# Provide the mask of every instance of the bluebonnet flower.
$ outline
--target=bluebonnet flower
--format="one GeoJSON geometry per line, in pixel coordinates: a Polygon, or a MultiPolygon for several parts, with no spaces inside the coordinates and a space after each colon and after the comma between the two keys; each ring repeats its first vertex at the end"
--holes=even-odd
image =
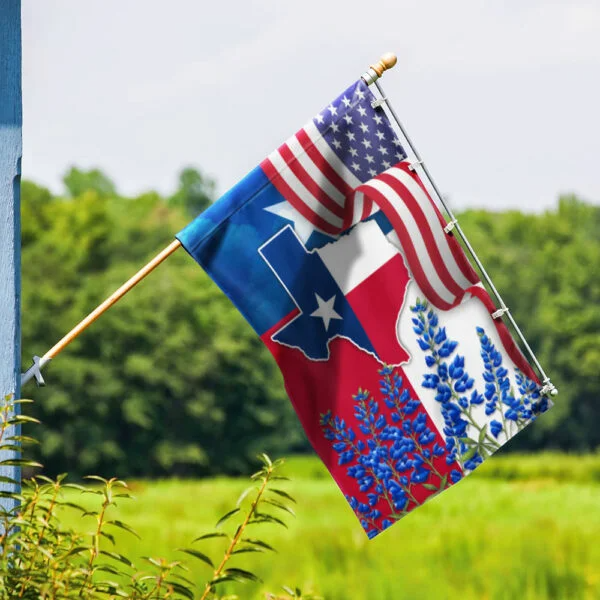
{"type": "Polygon", "coordinates": [[[502,423],[496,420],[492,420],[490,423],[490,428],[492,435],[496,438],[498,438],[499,433],[502,431],[503,427],[502,423]]]}
{"type": "MultiPolygon", "coordinates": [[[[320,422],[325,438],[332,442],[332,448],[338,455],[338,464],[346,466],[347,475],[356,480],[358,492],[364,495],[363,499],[349,495],[348,500],[370,537],[391,524],[391,519],[409,510],[418,504],[411,489],[427,482],[429,492],[435,491],[435,484],[442,485],[446,481],[435,468],[433,461],[443,456],[446,452],[428,422],[426,413],[419,411],[421,405],[419,400],[411,398],[409,390],[403,386],[403,377],[391,367],[385,366],[378,372],[381,376],[379,389],[384,404],[390,411],[386,414],[382,413],[379,402],[366,390],[359,389],[354,396],[353,415],[363,439],[339,417],[331,415],[331,410],[321,416],[320,422]],[[389,508],[389,515],[382,514],[381,508],[386,504],[389,508]]],[[[436,335],[437,317],[430,311],[426,332],[423,319],[418,317],[413,321],[415,329],[422,328],[423,333],[432,341],[436,335]]],[[[443,344],[446,340],[444,332],[437,337],[443,344]]],[[[447,379],[447,373],[442,369],[442,376],[447,379]]]]}

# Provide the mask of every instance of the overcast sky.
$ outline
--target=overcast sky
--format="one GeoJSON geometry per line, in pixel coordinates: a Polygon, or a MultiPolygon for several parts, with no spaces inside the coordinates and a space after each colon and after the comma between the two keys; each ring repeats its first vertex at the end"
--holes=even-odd
{"type": "Polygon", "coordinates": [[[23,0],[23,77],[24,133],[23,175],[61,192],[61,176],[70,165],[102,168],[127,195],[154,188],[166,193],[174,190],[177,172],[185,165],[194,165],[217,179],[219,191],[225,191],[364,72],[384,51],[393,50],[400,59],[395,69],[385,75],[382,84],[439,185],[455,207],[478,206],[494,209],[513,207],[538,211],[555,205],[559,193],[575,192],[591,201],[600,202],[600,6],[599,0],[506,0],[499,2],[468,0],[398,0],[387,2],[305,0],[296,2],[236,0],[202,2],[195,0],[23,0]]]}

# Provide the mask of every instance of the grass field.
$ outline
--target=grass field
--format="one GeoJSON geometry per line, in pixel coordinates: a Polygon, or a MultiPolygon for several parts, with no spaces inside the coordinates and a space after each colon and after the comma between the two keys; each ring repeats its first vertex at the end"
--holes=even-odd
{"type": "MultiPolygon", "coordinates": [[[[278,554],[255,555],[260,560],[241,558],[236,565],[255,569],[265,583],[234,588],[241,598],[265,598],[265,591],[281,592],[281,585],[296,586],[330,600],[463,599],[600,599],[600,455],[581,457],[545,454],[530,457],[496,456],[469,477],[408,516],[372,541],[368,541],[341,493],[315,458],[293,458],[285,465],[286,474],[294,480],[285,488],[297,498],[297,519],[288,519],[289,530],[264,525],[263,538],[277,546],[278,554]]],[[[128,555],[182,558],[175,548],[189,546],[193,538],[213,528],[216,519],[234,505],[240,492],[248,485],[245,479],[219,478],[197,481],[130,482],[136,501],[123,501],[116,516],[134,527],[142,537],[142,542],[127,534],[119,536],[119,544],[128,555]]],[[[193,560],[194,578],[200,583],[210,576],[210,568],[193,560]]],[[[84,529],[92,523],[71,515],[69,524],[84,529]]],[[[195,545],[209,552],[214,557],[219,553],[217,544],[195,545]]]]}

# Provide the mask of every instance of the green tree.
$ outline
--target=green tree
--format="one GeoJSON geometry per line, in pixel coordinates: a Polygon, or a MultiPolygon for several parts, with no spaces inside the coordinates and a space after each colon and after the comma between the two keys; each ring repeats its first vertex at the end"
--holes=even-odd
{"type": "Polygon", "coordinates": [[[88,191],[95,191],[99,197],[112,197],[118,195],[115,186],[111,179],[99,170],[95,169],[85,171],[76,167],[72,167],[64,176],[63,181],[66,189],[71,197],[77,197],[88,191]]]}
{"type": "Polygon", "coordinates": [[[178,179],[179,186],[177,191],[169,200],[170,204],[175,207],[182,208],[189,216],[195,216],[206,209],[215,199],[215,183],[212,179],[205,176],[197,169],[190,167],[186,167],[180,173],[178,179]]]}
{"type": "MultiPolygon", "coordinates": [[[[198,474],[220,471],[242,472],[260,449],[277,452],[305,442],[285,394],[277,366],[248,324],[223,294],[181,249],[66,349],[47,369],[48,386],[36,391],[35,415],[42,420],[40,457],[50,473],[67,471],[77,474],[95,472],[125,475],[198,474]]],[[[27,184],[23,188],[23,212],[28,233],[23,239],[23,337],[24,363],[29,362],[31,354],[44,352],[171,240],[188,221],[181,211],[153,192],[136,198],[102,197],[93,189],[69,199],[53,197],[41,188],[27,184]]]]}

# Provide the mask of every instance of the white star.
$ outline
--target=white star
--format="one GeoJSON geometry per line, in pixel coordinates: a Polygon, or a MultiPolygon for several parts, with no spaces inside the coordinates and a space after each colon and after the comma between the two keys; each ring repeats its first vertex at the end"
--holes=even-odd
{"type": "Polygon", "coordinates": [[[266,207],[263,209],[286,220],[293,222],[294,229],[299,238],[306,243],[309,238],[316,228],[292,206],[286,201],[285,201],[266,207]]]}
{"type": "Polygon", "coordinates": [[[395,146],[400,147],[401,145],[401,144],[400,140],[396,137],[392,140],[395,146]]]}
{"type": "Polygon", "coordinates": [[[354,162],[351,164],[352,168],[356,171],[359,171],[360,169],[360,165],[358,163],[354,162]]]}
{"type": "Polygon", "coordinates": [[[380,141],[384,139],[385,139],[385,135],[380,131],[378,130],[376,133],[376,135],[380,141]]]}
{"type": "Polygon", "coordinates": [[[399,152],[396,152],[395,155],[396,158],[400,161],[404,159],[405,158],[403,154],[399,152]]]}
{"type": "Polygon", "coordinates": [[[367,154],[365,157],[367,161],[369,164],[373,163],[374,159],[372,155],[367,154]]]}
{"type": "Polygon", "coordinates": [[[388,154],[388,150],[382,145],[380,145],[379,149],[378,147],[379,152],[383,155],[387,155],[388,154]]]}
{"type": "Polygon", "coordinates": [[[326,108],[330,111],[330,112],[332,116],[335,116],[337,113],[337,108],[331,104],[326,108]]]}
{"type": "Polygon", "coordinates": [[[347,124],[349,125],[353,123],[352,117],[349,115],[347,114],[343,117],[347,124]]]}
{"type": "Polygon", "coordinates": [[[360,106],[357,109],[361,117],[367,116],[366,115],[366,110],[364,107],[360,106]]]}
{"type": "Polygon", "coordinates": [[[377,175],[377,171],[374,169],[369,169],[369,171],[368,171],[371,176],[371,177],[375,177],[377,175]]]}
{"type": "Polygon", "coordinates": [[[342,317],[334,309],[336,295],[332,296],[329,300],[325,301],[317,294],[315,292],[316,299],[319,307],[309,316],[320,318],[322,318],[325,329],[327,332],[331,319],[337,319],[342,320],[342,317]]]}
{"type": "Polygon", "coordinates": [[[356,157],[358,155],[358,151],[354,148],[350,147],[349,150],[349,154],[350,152],[351,156],[356,157]]]}
{"type": "Polygon", "coordinates": [[[379,125],[381,124],[383,120],[382,117],[376,114],[375,114],[373,118],[377,125],[379,125]]]}
{"type": "Polygon", "coordinates": [[[355,141],[355,135],[352,131],[348,131],[347,133],[346,131],[346,136],[347,136],[349,141],[355,141]]]}
{"type": "Polygon", "coordinates": [[[361,100],[363,100],[365,95],[363,91],[359,89],[356,89],[355,92],[356,96],[361,100]]]}
{"type": "Polygon", "coordinates": [[[364,145],[365,149],[371,148],[371,142],[367,139],[366,138],[361,141],[361,143],[364,145]]]}
{"type": "Polygon", "coordinates": [[[368,131],[368,127],[364,122],[360,124],[360,127],[363,133],[366,133],[368,131]]]}
{"type": "Polygon", "coordinates": [[[334,122],[331,123],[331,128],[334,133],[337,133],[339,130],[339,126],[334,122]]]}
{"type": "Polygon", "coordinates": [[[351,103],[351,102],[345,95],[342,99],[342,103],[343,102],[345,107],[349,107],[351,103]]]}
{"type": "Polygon", "coordinates": [[[318,114],[315,118],[319,124],[323,124],[324,120],[324,117],[320,114],[318,114]]]}
{"type": "Polygon", "coordinates": [[[333,139],[332,144],[335,148],[339,150],[340,149],[342,145],[340,141],[336,139],[333,139]]]}
{"type": "Polygon", "coordinates": [[[391,163],[390,163],[387,161],[383,161],[382,163],[385,168],[385,169],[389,169],[391,167],[391,163]]]}

